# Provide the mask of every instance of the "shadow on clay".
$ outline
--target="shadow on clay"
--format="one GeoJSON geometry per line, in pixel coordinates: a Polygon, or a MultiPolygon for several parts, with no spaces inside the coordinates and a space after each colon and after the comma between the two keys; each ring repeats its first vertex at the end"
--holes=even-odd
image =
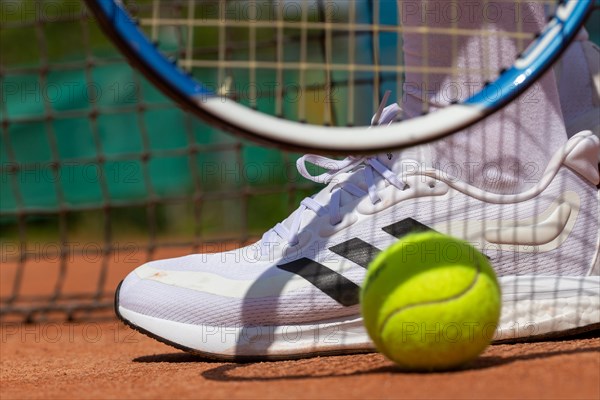
{"type": "MultiPolygon", "coordinates": [[[[373,361],[363,369],[347,371],[357,364],[357,358],[372,357],[372,355],[356,355],[320,357],[290,361],[277,361],[234,363],[225,363],[186,353],[168,353],[139,357],[133,360],[134,362],[147,363],[165,362],[170,363],[209,363],[221,364],[200,373],[202,377],[209,380],[228,382],[272,381],[283,380],[314,379],[372,374],[395,374],[430,375],[433,373],[407,371],[393,365],[388,361],[382,359],[373,361]],[[318,373],[324,369],[337,372],[325,373],[318,373]],[[323,363],[327,363],[325,369],[318,366],[323,363]],[[272,372],[274,376],[265,376],[272,372]],[[243,372],[245,376],[238,376],[243,372]],[[248,369],[256,374],[249,373],[248,369]]],[[[472,362],[459,369],[448,371],[432,372],[436,374],[454,374],[499,367],[521,361],[550,358],[550,357],[600,352],[600,345],[583,349],[529,352],[525,354],[517,354],[506,356],[481,356],[472,362]]]]}
{"type": "Polygon", "coordinates": [[[405,371],[398,367],[391,365],[385,365],[367,369],[345,373],[343,371],[345,366],[347,368],[350,359],[343,360],[346,357],[341,357],[335,362],[340,363],[340,373],[335,373],[319,375],[314,375],[305,373],[299,374],[283,374],[271,377],[265,377],[263,372],[257,369],[256,376],[237,376],[232,372],[245,368],[249,368],[249,365],[239,364],[226,364],[208,370],[201,373],[202,377],[209,380],[229,382],[290,380],[303,379],[314,379],[349,376],[368,374],[404,374],[419,375],[444,374],[453,374],[498,367],[520,361],[536,359],[542,359],[562,355],[567,355],[589,353],[594,353],[600,351],[600,347],[592,347],[592,348],[550,352],[543,352],[505,357],[497,356],[485,356],[481,357],[461,368],[456,370],[435,372],[423,372],[405,371]]]}

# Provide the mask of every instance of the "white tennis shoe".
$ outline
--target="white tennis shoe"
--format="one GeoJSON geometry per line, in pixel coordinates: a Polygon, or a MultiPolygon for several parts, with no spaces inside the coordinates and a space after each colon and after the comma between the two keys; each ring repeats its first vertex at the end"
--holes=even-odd
{"type": "Polygon", "coordinates": [[[216,254],[196,254],[178,258],[149,262],[130,273],[117,290],[115,307],[120,318],[135,329],[178,348],[217,359],[278,359],[370,351],[374,348],[363,326],[359,310],[359,289],[369,263],[378,252],[411,231],[430,229],[465,239],[480,249],[488,256],[498,275],[503,294],[502,316],[494,340],[509,340],[563,334],[596,328],[600,325],[600,301],[599,174],[596,162],[600,149],[600,141],[590,131],[574,135],[553,158],[540,181],[534,186],[519,194],[503,195],[485,192],[434,168],[414,168],[410,159],[395,160],[394,155],[374,157],[349,157],[341,161],[310,155],[304,156],[299,163],[301,173],[308,175],[304,163],[311,162],[329,170],[313,179],[328,184],[320,193],[302,201],[301,206],[285,220],[266,233],[259,242],[243,248],[216,254]]]}

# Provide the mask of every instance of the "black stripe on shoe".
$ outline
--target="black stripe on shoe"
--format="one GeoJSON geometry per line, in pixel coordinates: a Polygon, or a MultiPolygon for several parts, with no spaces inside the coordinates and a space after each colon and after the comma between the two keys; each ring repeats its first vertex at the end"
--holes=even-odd
{"type": "MultiPolygon", "coordinates": [[[[278,268],[300,276],[308,281],[334,300],[344,306],[352,306],[359,303],[360,287],[339,273],[330,269],[323,265],[307,258],[301,258],[285,264],[278,265],[278,268]]],[[[365,269],[382,250],[358,238],[353,238],[344,242],[329,248],[329,250],[348,260],[353,262],[365,269]]],[[[402,237],[410,233],[429,231],[433,229],[411,218],[408,218],[382,228],[385,232],[398,238],[402,237]]]]}
{"type": "Polygon", "coordinates": [[[359,294],[360,288],[358,285],[336,272],[315,261],[306,258],[303,258],[284,264],[277,266],[281,269],[300,276],[307,280],[331,298],[344,306],[351,306],[359,304],[359,294]]]}
{"type": "Polygon", "coordinates": [[[433,229],[411,218],[407,218],[400,221],[382,228],[385,232],[399,239],[411,233],[415,233],[429,231],[433,230],[433,229]]]}
{"type": "Polygon", "coordinates": [[[370,244],[358,238],[354,238],[329,248],[333,252],[344,258],[345,258],[365,268],[367,268],[370,263],[381,251],[381,250],[370,244]]]}

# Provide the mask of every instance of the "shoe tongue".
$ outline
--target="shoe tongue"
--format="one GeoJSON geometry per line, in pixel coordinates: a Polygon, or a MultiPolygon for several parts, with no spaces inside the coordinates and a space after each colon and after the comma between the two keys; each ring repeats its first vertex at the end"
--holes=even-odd
{"type": "MultiPolygon", "coordinates": [[[[421,145],[399,151],[379,154],[376,158],[395,174],[400,176],[405,173],[425,170],[432,167],[432,154],[430,146],[426,144],[421,145]]],[[[334,185],[338,184],[342,181],[351,182],[367,191],[363,173],[358,167],[356,171],[345,172],[337,175],[329,185],[313,196],[314,200],[321,204],[328,204],[331,198],[331,191],[334,185]]],[[[391,124],[401,110],[395,103],[381,110],[379,114],[374,117],[372,123],[383,125],[391,124]]],[[[376,173],[374,175],[374,184],[377,189],[381,189],[386,186],[380,175],[376,173]]],[[[293,221],[299,210],[297,210],[281,223],[290,230],[293,221]]],[[[341,201],[342,205],[354,200],[354,196],[342,190],[341,197],[341,201]]],[[[310,212],[305,212],[302,216],[302,221],[301,226],[305,226],[309,219],[315,217],[314,213],[310,212]]]]}
{"type": "MultiPolygon", "coordinates": [[[[397,175],[413,170],[417,167],[423,169],[428,168],[432,166],[432,158],[430,146],[427,144],[417,146],[399,151],[386,153],[378,155],[377,159],[397,175]]],[[[382,109],[373,118],[372,123],[379,125],[388,125],[393,124],[398,115],[402,113],[401,109],[395,102],[382,109]]],[[[385,93],[384,102],[385,102],[389,93],[385,93]]]]}

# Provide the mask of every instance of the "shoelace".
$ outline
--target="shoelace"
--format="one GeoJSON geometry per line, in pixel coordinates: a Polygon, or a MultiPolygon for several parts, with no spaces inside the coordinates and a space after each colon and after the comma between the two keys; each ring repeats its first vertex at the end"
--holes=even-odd
{"type": "MultiPolygon", "coordinates": [[[[344,181],[337,185],[333,186],[328,204],[321,204],[312,197],[308,197],[301,201],[300,207],[296,212],[289,228],[281,223],[277,224],[263,235],[262,240],[263,244],[273,243],[277,235],[285,241],[292,246],[299,244],[300,227],[305,210],[310,210],[320,217],[329,214],[329,224],[334,225],[339,224],[343,218],[341,211],[342,190],[355,197],[360,198],[368,195],[373,205],[381,200],[377,192],[375,181],[375,173],[381,175],[386,182],[403,191],[407,186],[386,166],[373,156],[365,157],[349,156],[342,160],[337,160],[313,154],[307,154],[297,160],[297,169],[302,176],[317,183],[328,184],[339,174],[356,170],[354,173],[363,172],[367,190],[365,190],[354,183],[349,181],[344,181]],[[327,170],[323,173],[315,176],[310,174],[306,166],[307,162],[327,170]]],[[[392,123],[401,110],[395,103],[385,109],[381,106],[371,123],[377,125],[388,123],[392,123]]],[[[387,92],[382,101],[383,106],[387,100],[389,94],[387,92]]],[[[267,247],[263,246],[263,253],[268,252],[267,247]]]]}

